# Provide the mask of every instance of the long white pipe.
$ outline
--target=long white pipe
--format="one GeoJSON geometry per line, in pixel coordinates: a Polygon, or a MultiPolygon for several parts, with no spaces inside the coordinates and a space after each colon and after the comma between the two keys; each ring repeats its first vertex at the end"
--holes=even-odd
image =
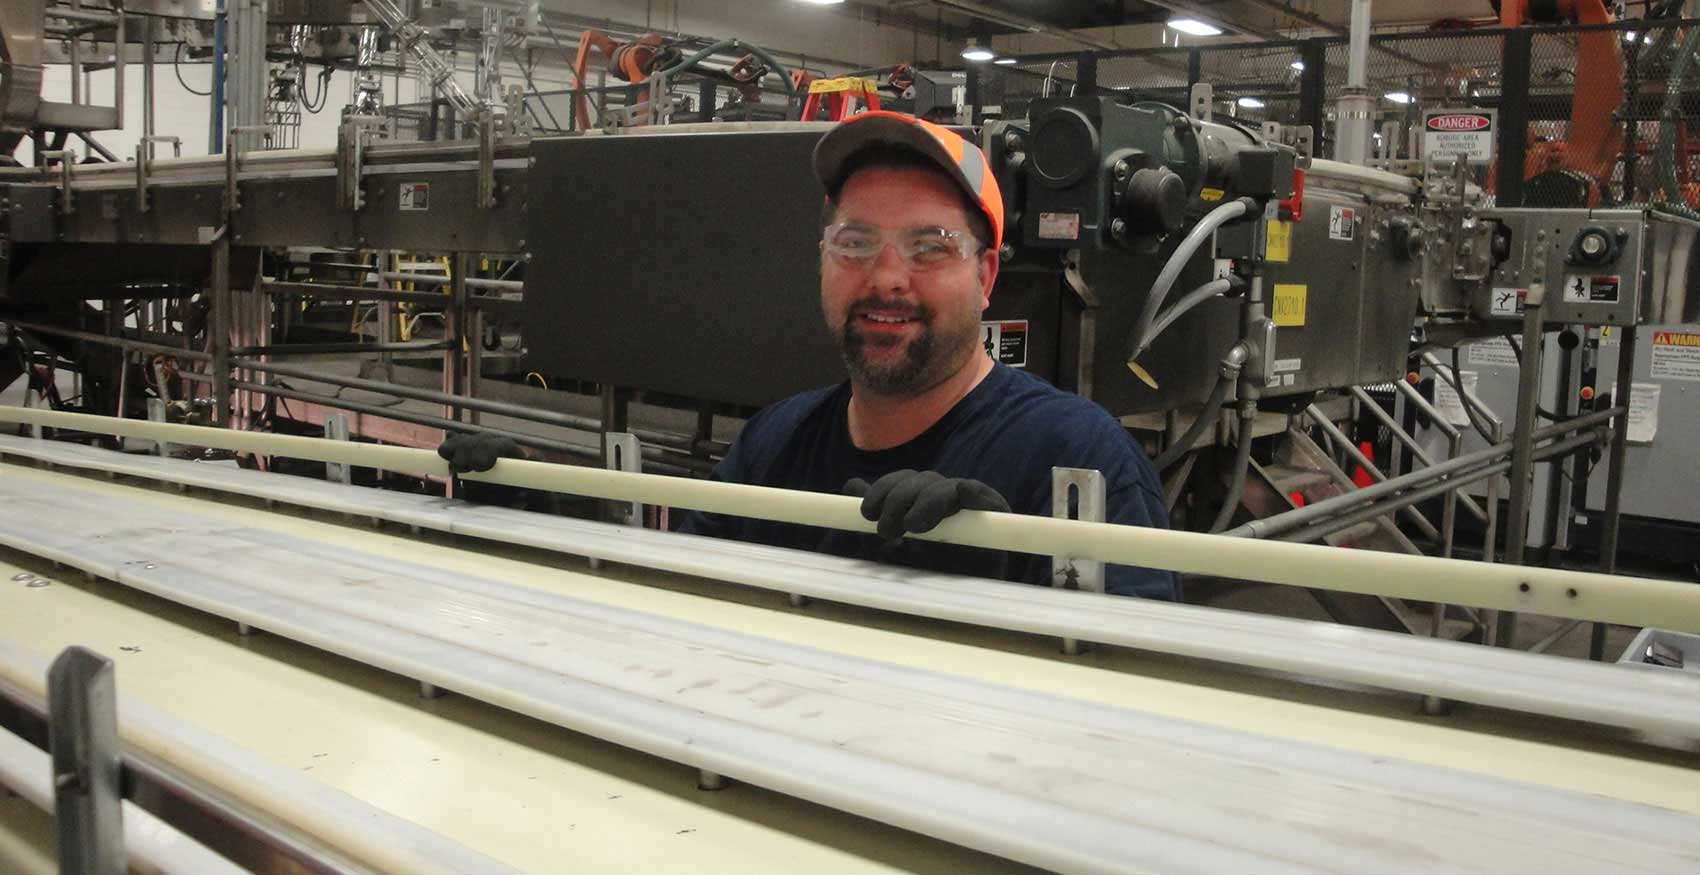
{"type": "MultiPolygon", "coordinates": [[[[1700,588],[1684,583],[1595,573],[1339,549],[1323,546],[1224,538],[1190,532],[964,510],[917,539],[1042,555],[1056,555],[1222,577],[1700,633],[1700,588]]],[[[843,496],[507,459],[488,472],[464,475],[463,479],[622,501],[632,501],[859,532],[875,532],[875,524],[861,517],[858,499],[843,496]]],[[[0,420],[382,469],[418,476],[449,476],[446,462],[429,450],[136,420],[0,405],[0,420]]]]}
{"type": "MultiPolygon", "coordinates": [[[[167,875],[246,875],[247,871],[185,836],[147,811],[126,800],[121,803],[124,840],[132,870],[167,875]]],[[[26,801],[50,815],[54,814],[55,802],[51,779],[51,755],[0,728],[0,786],[15,792],[26,801]]]]}
{"type": "Polygon", "coordinates": [[[832,556],[465,503],[167,458],[145,457],[56,442],[0,437],[0,451],[76,469],[103,471],[378,519],[480,539],[752,586],[768,590],[959,623],[1115,645],[1411,692],[1514,710],[1700,739],[1700,676],[1654,669],[1633,671],[1617,666],[1325,623],[1139,599],[1105,598],[1082,593],[889,567],[832,556]]]}
{"type": "MultiPolygon", "coordinates": [[[[518,871],[424,828],[387,813],[324,784],[269,762],[217,735],[181,721],[120,690],[117,711],[122,742],[275,818],[321,840],[324,844],[377,871],[426,875],[519,875],[518,871]]],[[[0,681],[44,702],[47,661],[33,652],[0,640],[0,681]]],[[[221,871],[216,869],[190,868],[171,870],[194,873],[221,871]]],[[[134,809],[126,805],[124,816],[128,825],[134,809]]]]}

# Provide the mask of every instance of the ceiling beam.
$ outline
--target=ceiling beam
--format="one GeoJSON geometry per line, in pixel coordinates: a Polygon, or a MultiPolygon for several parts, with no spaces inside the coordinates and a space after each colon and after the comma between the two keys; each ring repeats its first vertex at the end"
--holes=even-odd
{"type": "Polygon", "coordinates": [[[932,4],[973,18],[998,24],[1028,33],[1043,35],[1098,49],[1113,50],[1123,48],[1119,44],[1078,31],[1059,27],[1037,19],[995,8],[973,0],[927,0],[932,4]]]}

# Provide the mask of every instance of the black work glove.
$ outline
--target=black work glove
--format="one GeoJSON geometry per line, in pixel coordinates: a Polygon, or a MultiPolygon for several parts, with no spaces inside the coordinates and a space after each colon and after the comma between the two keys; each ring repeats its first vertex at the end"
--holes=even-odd
{"type": "Polygon", "coordinates": [[[501,435],[486,433],[455,434],[447,439],[437,448],[438,455],[447,461],[452,472],[457,475],[472,472],[489,471],[500,458],[523,458],[518,444],[512,439],[501,435]]]}
{"type": "Polygon", "coordinates": [[[886,474],[870,485],[860,477],[847,481],[844,490],[846,494],[862,497],[861,512],[865,519],[877,522],[877,534],[889,541],[898,539],[907,533],[922,533],[930,531],[944,519],[964,509],[1005,512],[1011,511],[1007,501],[993,488],[979,481],[960,478],[947,478],[933,471],[918,471],[905,469],[886,474]]]}

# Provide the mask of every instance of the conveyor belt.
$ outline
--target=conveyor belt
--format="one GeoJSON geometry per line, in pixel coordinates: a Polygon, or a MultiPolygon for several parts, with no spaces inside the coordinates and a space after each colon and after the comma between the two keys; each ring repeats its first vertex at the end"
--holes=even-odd
{"type": "Polygon", "coordinates": [[[1682,673],[1587,662],[1315,622],[1046,589],[914,571],[827,556],[652,531],[167,458],[131,455],[73,444],[0,436],[0,452],[64,465],[178,483],[421,527],[947,620],[1139,648],[1396,689],[1542,714],[1700,739],[1700,678],[1682,673]]]}
{"type": "Polygon", "coordinates": [[[527,587],[434,569],[197,514],[166,513],[154,504],[15,470],[0,478],[0,541],[148,592],[648,752],[1061,872],[1682,872],[1700,866],[1700,819],[1663,810],[1197,724],[862,660],[544,593],[527,587]]]}

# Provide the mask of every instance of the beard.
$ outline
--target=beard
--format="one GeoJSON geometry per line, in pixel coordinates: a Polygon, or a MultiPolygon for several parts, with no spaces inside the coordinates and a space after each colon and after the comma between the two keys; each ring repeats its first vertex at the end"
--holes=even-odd
{"type": "Polygon", "coordinates": [[[942,324],[931,307],[917,306],[893,313],[894,308],[882,307],[876,302],[868,302],[852,307],[837,338],[843,359],[854,382],[883,395],[914,396],[937,385],[950,375],[968,352],[978,348],[979,328],[977,314],[966,311],[962,318],[945,320],[942,324]],[[911,318],[921,325],[920,333],[912,339],[900,337],[870,336],[858,329],[858,316],[869,312],[890,313],[911,318]],[[899,351],[895,358],[889,353],[899,351]]]}

